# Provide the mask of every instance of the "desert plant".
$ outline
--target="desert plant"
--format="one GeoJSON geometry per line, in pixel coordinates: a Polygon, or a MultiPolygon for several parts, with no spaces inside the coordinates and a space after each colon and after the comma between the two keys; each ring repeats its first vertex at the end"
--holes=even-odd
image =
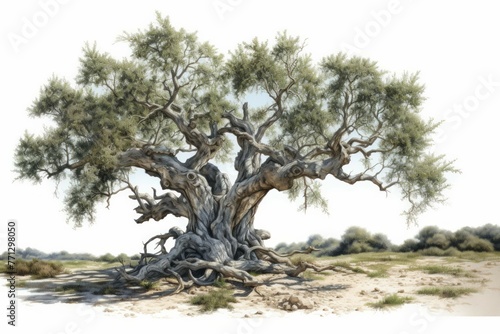
{"type": "Polygon", "coordinates": [[[158,281],[154,281],[144,280],[139,283],[139,285],[142,287],[147,290],[158,290],[159,288],[159,283],[158,281]]]}
{"type": "Polygon", "coordinates": [[[201,311],[206,312],[210,312],[222,308],[232,309],[231,303],[237,303],[236,299],[233,295],[231,290],[223,289],[217,289],[209,292],[208,293],[195,296],[190,299],[190,304],[201,306],[201,311]]]}
{"type": "Polygon", "coordinates": [[[455,298],[472,293],[476,292],[477,290],[472,288],[462,287],[426,287],[418,290],[417,293],[424,295],[433,295],[438,296],[444,298],[455,298]]]}
{"type": "Polygon", "coordinates": [[[16,269],[16,274],[20,276],[31,275],[35,278],[39,279],[48,278],[52,278],[64,272],[65,270],[62,264],[57,262],[38,260],[39,259],[34,259],[27,261],[20,259],[16,261],[15,271],[16,269]]]}
{"type": "Polygon", "coordinates": [[[302,277],[305,279],[310,280],[324,280],[326,277],[327,276],[332,274],[328,272],[317,272],[309,271],[305,271],[302,273],[302,277]]]}
{"type": "Polygon", "coordinates": [[[379,268],[375,270],[368,273],[367,274],[368,277],[373,278],[384,278],[389,276],[387,269],[381,268],[379,268]]]}
{"type": "Polygon", "coordinates": [[[370,303],[369,305],[374,308],[379,309],[385,308],[388,307],[396,306],[411,302],[413,299],[410,297],[406,297],[400,296],[396,294],[392,294],[385,297],[380,301],[375,303],[370,303]]]}
{"type": "Polygon", "coordinates": [[[456,267],[452,267],[440,265],[426,265],[422,266],[419,266],[410,268],[410,269],[415,270],[421,270],[429,274],[440,274],[451,275],[457,277],[467,277],[471,278],[476,276],[475,275],[460,268],[456,267]]]}
{"type": "Polygon", "coordinates": [[[351,264],[347,262],[343,261],[339,261],[332,264],[334,266],[343,268],[356,273],[366,273],[366,271],[361,268],[357,267],[355,267],[351,264]]]}
{"type": "Polygon", "coordinates": [[[432,247],[426,248],[419,251],[419,254],[426,256],[440,256],[438,257],[444,256],[445,252],[443,249],[433,246],[432,247]]]}

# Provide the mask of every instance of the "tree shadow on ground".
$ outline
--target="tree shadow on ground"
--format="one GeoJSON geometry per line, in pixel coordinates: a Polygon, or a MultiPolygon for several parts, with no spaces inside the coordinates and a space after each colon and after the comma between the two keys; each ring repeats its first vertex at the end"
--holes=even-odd
{"type": "MultiPolygon", "coordinates": [[[[21,288],[20,299],[28,302],[48,304],[60,303],[81,303],[93,305],[113,304],[123,302],[130,302],[168,297],[178,288],[176,283],[164,279],[160,280],[156,289],[147,289],[138,285],[129,284],[115,281],[116,273],[115,268],[109,269],[87,270],[78,270],[68,274],[59,275],[55,278],[38,280],[28,280],[23,288],[21,288]]],[[[292,277],[285,275],[264,275],[260,278],[261,282],[256,288],[267,289],[276,286],[280,291],[274,293],[275,295],[288,293],[292,291],[309,293],[325,291],[342,290],[348,289],[350,285],[334,284],[315,286],[311,284],[312,280],[300,277],[292,277]]],[[[248,286],[237,280],[226,280],[228,286],[234,290],[233,296],[243,298],[247,297],[256,290],[254,286],[248,286]]],[[[192,293],[196,293],[199,289],[194,287],[192,293]]],[[[191,294],[190,289],[181,292],[191,294]]]]}

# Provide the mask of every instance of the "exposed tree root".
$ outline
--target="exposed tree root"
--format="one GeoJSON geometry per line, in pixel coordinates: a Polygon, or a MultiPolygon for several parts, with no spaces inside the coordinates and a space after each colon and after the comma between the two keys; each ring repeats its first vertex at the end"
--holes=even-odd
{"type": "MultiPolygon", "coordinates": [[[[301,273],[309,269],[319,272],[325,271],[346,272],[345,268],[340,268],[334,265],[320,266],[307,262],[300,262],[295,266],[289,258],[296,254],[309,254],[318,249],[311,247],[301,251],[294,251],[288,254],[279,254],[275,250],[261,246],[249,247],[243,244],[240,248],[245,250],[244,254],[237,260],[228,259],[224,261],[214,260],[208,260],[196,257],[185,257],[189,252],[190,246],[200,246],[190,243],[197,238],[178,243],[169,253],[164,246],[166,240],[171,237],[177,239],[182,233],[172,230],[168,233],[151,238],[144,244],[144,251],[138,266],[127,272],[124,267],[118,270],[119,274],[118,279],[137,283],[147,279],[151,280],[171,277],[177,281],[177,287],[172,293],[178,293],[194,286],[203,286],[212,285],[218,278],[232,278],[242,282],[245,286],[256,287],[263,284],[250,274],[249,272],[267,274],[285,274],[292,277],[296,277],[301,273]],[[161,250],[155,254],[147,253],[147,244],[158,239],[161,250]]],[[[221,258],[219,255],[214,258],[221,258]]]]}

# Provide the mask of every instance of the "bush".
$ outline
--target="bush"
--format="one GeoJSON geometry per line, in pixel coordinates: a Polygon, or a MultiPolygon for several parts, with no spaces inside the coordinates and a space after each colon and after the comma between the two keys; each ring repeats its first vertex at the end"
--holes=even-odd
{"type": "Polygon", "coordinates": [[[410,297],[403,297],[396,294],[392,294],[383,298],[380,302],[372,303],[368,304],[374,308],[379,309],[380,309],[388,307],[396,306],[411,302],[413,299],[410,297]]]}
{"type": "Polygon", "coordinates": [[[419,243],[417,240],[413,239],[408,239],[403,242],[403,243],[398,249],[399,252],[413,252],[418,250],[419,248],[419,243]]]}
{"type": "Polygon", "coordinates": [[[159,282],[155,281],[156,282],[145,280],[144,280],[139,283],[140,286],[149,291],[150,290],[157,290],[161,289],[158,287],[160,286],[159,282]]]}
{"type": "Polygon", "coordinates": [[[487,252],[491,252],[494,251],[494,247],[492,243],[490,241],[483,239],[481,239],[475,236],[471,236],[459,245],[459,249],[463,251],[487,252]]]}
{"type": "Polygon", "coordinates": [[[16,268],[16,271],[17,275],[21,276],[30,275],[30,267],[28,263],[28,262],[21,260],[17,260],[15,270],[16,268]]]}
{"type": "Polygon", "coordinates": [[[136,254],[132,256],[131,255],[130,260],[137,261],[141,259],[141,256],[138,254],[136,254]]]}
{"type": "Polygon", "coordinates": [[[44,261],[42,260],[34,259],[30,261],[17,260],[16,265],[16,272],[18,276],[32,275],[36,278],[52,278],[64,272],[64,268],[62,264],[55,262],[44,261]]]}
{"type": "Polygon", "coordinates": [[[461,255],[461,252],[457,249],[454,247],[450,247],[446,250],[445,250],[443,255],[446,256],[457,257],[461,255]]]}
{"type": "Polygon", "coordinates": [[[392,246],[388,238],[384,235],[379,233],[372,236],[366,229],[355,226],[347,229],[341,239],[339,246],[331,250],[328,254],[334,256],[344,254],[356,254],[366,252],[391,250],[392,246]]]}
{"type": "Polygon", "coordinates": [[[116,259],[115,257],[113,262],[118,261],[116,262],[121,262],[125,263],[130,262],[131,259],[130,258],[127,254],[122,253],[120,254],[116,257],[116,259]]]}
{"type": "Polygon", "coordinates": [[[428,226],[423,228],[422,228],[417,235],[416,238],[417,239],[421,242],[422,245],[425,245],[427,240],[434,236],[435,234],[439,233],[440,229],[436,226],[428,226]]]}
{"type": "Polygon", "coordinates": [[[111,263],[114,262],[115,262],[116,257],[109,253],[105,253],[107,254],[101,255],[98,259],[98,261],[111,263]]]}
{"type": "Polygon", "coordinates": [[[196,305],[202,305],[201,310],[204,312],[210,312],[218,309],[219,308],[225,308],[232,309],[232,305],[229,303],[237,303],[236,298],[233,296],[232,291],[225,289],[218,289],[209,292],[209,293],[196,296],[190,299],[191,304],[196,305]]]}
{"type": "Polygon", "coordinates": [[[430,247],[419,251],[420,254],[426,256],[444,256],[445,252],[443,249],[436,247],[430,247]]]}
{"type": "Polygon", "coordinates": [[[368,242],[371,238],[371,236],[369,232],[365,229],[360,227],[354,226],[347,229],[341,239],[341,242],[347,245],[353,244],[356,241],[361,243],[366,242],[368,242]]]}
{"type": "Polygon", "coordinates": [[[451,241],[448,237],[448,236],[443,233],[440,232],[435,234],[431,237],[426,240],[425,245],[428,247],[435,247],[439,248],[443,250],[449,247],[451,243],[451,241]]]}
{"type": "Polygon", "coordinates": [[[500,251],[500,226],[490,224],[486,224],[486,225],[479,227],[474,230],[474,234],[480,238],[483,239],[490,241],[494,247],[495,250],[500,251]]]}
{"type": "Polygon", "coordinates": [[[363,242],[355,241],[350,245],[348,246],[345,252],[348,254],[357,254],[365,252],[369,252],[373,251],[373,249],[367,242],[363,242]]]}
{"type": "Polygon", "coordinates": [[[368,244],[376,251],[387,251],[391,249],[392,248],[392,244],[388,238],[388,237],[383,234],[379,233],[376,233],[378,234],[374,234],[368,241],[368,244]]]}

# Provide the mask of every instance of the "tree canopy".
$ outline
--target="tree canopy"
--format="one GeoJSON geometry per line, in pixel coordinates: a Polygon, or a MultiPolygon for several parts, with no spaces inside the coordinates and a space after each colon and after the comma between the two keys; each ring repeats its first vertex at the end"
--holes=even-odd
{"type": "Polygon", "coordinates": [[[378,68],[376,62],[339,53],[315,63],[305,51],[306,45],[298,38],[280,32],[272,43],[256,39],[241,44],[226,57],[209,43],[199,41],[196,34],[174,28],[168,19],[157,15],[157,21],[142,31],[124,34],[119,40],[129,44],[131,52],[129,58],[117,59],[89,44],[84,47],[76,83],[55,76],[45,85],[29,110],[31,116],[49,119],[52,124],[41,137],[26,133],[17,147],[15,161],[19,178],[38,182],[46,177],[60,181],[67,176],[71,184],[64,200],[69,219],[80,225],[86,220],[94,220],[96,205],[122,191],[131,191],[131,198],[138,202],[139,224],[151,219],[160,220],[170,214],[188,219],[186,231],[170,231],[167,237],[176,237],[178,253],[164,251],[169,260],[194,257],[207,260],[263,257],[252,253],[268,236],[266,231],[253,229],[254,215],[260,202],[270,190],[288,191],[291,198],[303,197],[303,209],[311,205],[327,208],[326,200],[321,196],[319,181],[329,176],[346,183],[370,182],[382,192],[396,186],[409,204],[406,214],[408,222],[414,222],[417,216],[434,203],[444,201],[443,192],[448,186],[445,174],[456,171],[448,160],[430,153],[431,135],[438,123],[420,117],[424,87],[419,83],[417,74],[392,75],[378,68]],[[143,169],[148,175],[158,178],[163,193],[144,194],[131,182],[130,174],[143,169]],[[188,248],[198,248],[209,239],[211,248],[222,247],[210,255],[193,254],[188,248]],[[219,162],[225,169],[232,161],[237,175],[233,181],[215,165],[219,162]],[[183,249],[181,239],[192,245],[183,249]]]}

